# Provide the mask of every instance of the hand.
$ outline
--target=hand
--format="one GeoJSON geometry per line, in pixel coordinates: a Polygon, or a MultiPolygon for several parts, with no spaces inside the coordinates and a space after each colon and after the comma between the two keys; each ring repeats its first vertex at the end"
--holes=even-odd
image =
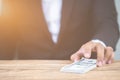
{"type": "Polygon", "coordinates": [[[111,64],[113,62],[114,58],[114,53],[113,48],[108,46],[106,47],[105,47],[100,43],[98,43],[91,41],[87,42],[86,44],[82,45],[80,49],[75,53],[72,55],[71,56],[71,60],[73,61],[77,61],[81,59],[82,57],[89,58],[90,58],[93,52],[95,52],[97,55],[97,66],[99,67],[104,65],[105,64],[111,64]]]}

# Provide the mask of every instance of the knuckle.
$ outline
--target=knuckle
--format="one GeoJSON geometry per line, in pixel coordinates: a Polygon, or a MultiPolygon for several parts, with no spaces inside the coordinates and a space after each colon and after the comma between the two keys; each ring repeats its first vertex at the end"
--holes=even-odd
{"type": "Polygon", "coordinates": [[[86,44],[84,44],[80,47],[82,48],[86,47],[86,44]]]}
{"type": "Polygon", "coordinates": [[[84,44],[80,47],[85,47],[91,44],[92,44],[92,42],[88,42],[84,44]]]}
{"type": "Polygon", "coordinates": [[[97,46],[102,46],[100,47],[104,46],[100,43],[96,43],[97,46]]]}
{"type": "Polygon", "coordinates": [[[105,48],[108,49],[106,50],[113,51],[113,48],[109,46],[105,48]]]}
{"type": "Polygon", "coordinates": [[[101,43],[97,43],[96,46],[96,48],[101,48],[99,49],[105,50],[105,48],[101,43]]]}
{"type": "Polygon", "coordinates": [[[70,57],[71,60],[74,60],[74,55],[76,54],[72,54],[70,57]]]}
{"type": "Polygon", "coordinates": [[[112,55],[113,59],[115,55],[113,51],[112,55]]]}

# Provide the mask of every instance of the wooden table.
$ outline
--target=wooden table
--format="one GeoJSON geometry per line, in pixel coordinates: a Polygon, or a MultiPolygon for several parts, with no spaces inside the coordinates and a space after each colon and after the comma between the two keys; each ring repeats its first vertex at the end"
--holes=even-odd
{"type": "Polygon", "coordinates": [[[83,74],[67,73],[60,72],[61,67],[62,67],[67,64],[72,63],[68,60],[1,60],[0,63],[0,80],[120,80],[120,61],[116,61],[115,63],[108,65],[106,65],[102,67],[97,68],[87,73],[83,74]]]}

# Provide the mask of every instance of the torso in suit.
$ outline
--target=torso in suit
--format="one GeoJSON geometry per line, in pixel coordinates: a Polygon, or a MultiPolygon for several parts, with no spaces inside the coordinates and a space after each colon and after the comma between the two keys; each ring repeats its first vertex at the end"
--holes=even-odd
{"type": "MultiPolygon", "coordinates": [[[[116,19],[116,13],[114,4],[113,0],[63,0],[62,13],[61,23],[61,27],[59,36],[58,41],[56,44],[53,42],[50,34],[48,30],[42,9],[41,0],[11,0],[11,6],[15,6],[14,7],[15,12],[13,13],[16,17],[13,18],[16,20],[16,24],[15,24],[17,32],[16,41],[17,47],[18,59],[69,59],[70,55],[76,52],[81,46],[83,44],[93,39],[99,39],[104,42],[108,46],[112,46],[114,49],[118,38],[118,27],[116,19]]],[[[5,0],[8,1],[10,0],[5,0]]]]}

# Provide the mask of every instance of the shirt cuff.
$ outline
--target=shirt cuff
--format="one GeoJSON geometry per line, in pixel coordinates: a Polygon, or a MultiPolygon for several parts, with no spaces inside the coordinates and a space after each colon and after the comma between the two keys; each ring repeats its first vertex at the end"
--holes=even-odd
{"type": "Polygon", "coordinates": [[[98,39],[94,39],[96,40],[92,40],[92,42],[99,43],[103,45],[105,48],[106,46],[106,44],[102,41],[98,39]]]}

